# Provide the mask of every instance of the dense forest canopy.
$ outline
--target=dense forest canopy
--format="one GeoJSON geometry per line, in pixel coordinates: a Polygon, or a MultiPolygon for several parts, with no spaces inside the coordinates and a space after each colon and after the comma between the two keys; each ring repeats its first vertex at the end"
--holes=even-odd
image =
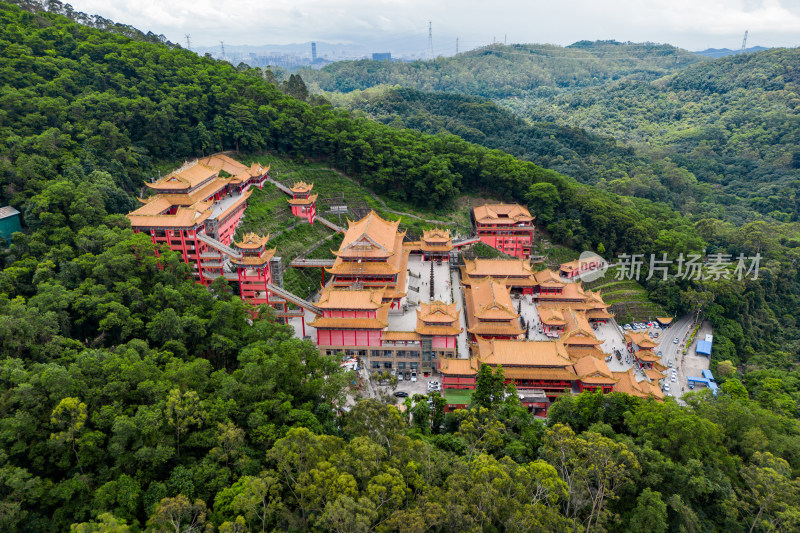
{"type": "MultiPolygon", "coordinates": [[[[641,153],[662,160],[668,160],[685,169],[700,183],[709,186],[721,205],[739,205],[779,221],[800,221],[800,149],[800,49],[771,49],[756,53],[732,56],[695,65],[673,75],[656,81],[624,81],[562,95],[543,101],[503,101],[519,114],[534,120],[568,125],[611,136],[638,148],[641,153]]],[[[619,183],[618,191],[624,192],[631,183],[619,183]]]]}
{"type": "MultiPolygon", "coordinates": [[[[25,229],[2,255],[0,304],[0,530],[51,531],[471,531],[791,531],[800,527],[800,438],[796,324],[800,288],[786,227],[763,223],[740,228],[711,219],[694,222],[665,205],[601,191],[527,161],[444,134],[433,136],[379,124],[324,105],[313,106],[283,93],[256,71],[198,57],[187,51],[74,23],[64,17],[0,3],[0,199],[24,210],[25,229]],[[406,413],[378,400],[359,401],[348,414],[341,411],[352,379],[333,357],[320,356],[313,344],[298,340],[264,308],[254,315],[222,280],[207,289],[195,284],[178,256],[131,231],[125,217],[143,181],[189,157],[225,148],[322,160],[383,194],[425,206],[449,206],[466,190],[529,203],[556,240],[576,246],[672,252],[711,247],[766,256],[759,281],[656,284],[651,289],[678,310],[703,306],[714,323],[721,352],[743,367],[720,366],[721,394],[693,393],[685,407],[619,395],[582,394],[554,404],[547,427],[529,415],[497,373],[484,367],[471,408],[445,416],[440,397],[409,399],[406,413]]],[[[299,80],[284,89],[304,98],[299,80]]]]}
{"type": "Polygon", "coordinates": [[[298,72],[313,89],[342,92],[365,89],[383,84],[400,85],[424,91],[449,91],[495,98],[522,97],[544,97],[577,88],[601,85],[610,80],[623,79],[654,79],[704,59],[692,53],[666,44],[624,43],[613,41],[581,41],[567,47],[536,44],[490,45],[449,57],[441,57],[431,61],[397,62],[364,60],[336,62],[319,70],[303,69],[298,72]]]}
{"type": "Polygon", "coordinates": [[[687,169],[676,164],[664,154],[644,153],[610,136],[591,132],[581,127],[563,126],[555,122],[529,122],[491,100],[457,93],[424,92],[402,87],[380,87],[351,93],[325,93],[325,97],[335,104],[363,112],[374,120],[397,127],[406,127],[427,133],[451,133],[477,144],[504,151],[601,189],[666,203],[686,214],[707,215],[737,223],[761,219],[761,213],[745,205],[732,205],[736,197],[723,194],[710,184],[699,182],[687,169]]]}

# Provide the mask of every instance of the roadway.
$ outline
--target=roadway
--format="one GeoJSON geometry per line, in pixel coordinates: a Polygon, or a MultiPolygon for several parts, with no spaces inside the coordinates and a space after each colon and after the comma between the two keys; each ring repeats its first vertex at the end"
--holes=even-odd
{"type": "Polygon", "coordinates": [[[677,398],[681,396],[682,392],[681,388],[686,388],[687,381],[683,366],[683,351],[689,336],[695,325],[693,319],[695,315],[691,314],[682,317],[676,320],[667,328],[662,329],[658,339],[659,343],[655,349],[656,353],[661,352],[661,363],[668,367],[671,360],[677,371],[677,380],[674,384],[671,380],[671,371],[668,369],[665,382],[670,384],[670,394],[677,398]],[[678,343],[673,342],[676,337],[678,338],[678,343]]]}

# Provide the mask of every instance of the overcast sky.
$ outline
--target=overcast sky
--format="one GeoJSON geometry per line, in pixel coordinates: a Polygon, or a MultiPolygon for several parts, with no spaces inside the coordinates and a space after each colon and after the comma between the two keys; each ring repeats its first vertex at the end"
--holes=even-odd
{"type": "Polygon", "coordinates": [[[777,46],[800,46],[800,0],[377,0],[72,0],[75,9],[165,35],[169,40],[185,43],[184,34],[190,33],[193,46],[216,45],[222,40],[231,45],[253,45],[302,43],[314,40],[336,43],[385,43],[397,52],[417,49],[424,51],[427,41],[427,23],[432,20],[434,48],[437,53],[450,54],[457,36],[461,51],[492,42],[493,38],[510,43],[550,43],[564,45],[580,40],[608,39],[663,42],[694,50],[716,47],[739,48],[745,30],[749,30],[748,45],[777,46]]]}

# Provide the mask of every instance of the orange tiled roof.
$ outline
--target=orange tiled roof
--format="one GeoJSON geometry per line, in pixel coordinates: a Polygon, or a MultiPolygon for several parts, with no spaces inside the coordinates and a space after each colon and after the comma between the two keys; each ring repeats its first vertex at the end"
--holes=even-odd
{"type": "Polygon", "coordinates": [[[156,227],[179,228],[192,228],[201,224],[212,215],[212,204],[209,202],[200,202],[188,207],[178,207],[176,212],[170,215],[162,214],[154,214],[148,210],[149,203],[128,214],[129,219],[132,227],[156,227]]]}
{"type": "Polygon", "coordinates": [[[429,323],[433,322],[438,323],[450,323],[458,321],[459,313],[458,307],[456,303],[452,303],[448,304],[444,302],[438,300],[428,303],[420,303],[420,307],[417,311],[417,318],[429,323]]]}
{"type": "Polygon", "coordinates": [[[145,185],[152,189],[159,190],[188,190],[201,184],[206,181],[216,177],[218,171],[196,161],[193,161],[174,171],[153,183],[146,183],[145,185]]]}
{"type": "Polygon", "coordinates": [[[473,277],[532,277],[534,275],[530,267],[526,265],[523,259],[476,259],[472,260],[465,260],[465,270],[467,274],[473,277]]]}
{"type": "Polygon", "coordinates": [[[534,368],[504,367],[503,370],[505,378],[515,380],[530,379],[574,381],[577,377],[571,367],[555,368],[534,368]]]}
{"type": "Polygon", "coordinates": [[[625,336],[626,342],[631,342],[636,345],[640,348],[653,348],[658,345],[650,338],[648,334],[640,332],[628,332],[625,336]]]}
{"type": "MultiPolygon", "coordinates": [[[[222,153],[218,153],[198,160],[199,163],[213,169],[218,171],[222,170],[233,176],[239,175],[243,172],[248,170],[248,167],[232,158],[222,153]]],[[[251,168],[256,165],[255,162],[251,168]]]]}
{"type": "Polygon", "coordinates": [[[637,382],[632,370],[625,372],[613,372],[614,378],[617,379],[612,391],[624,393],[642,398],[652,397],[658,400],[663,400],[663,394],[658,385],[650,383],[646,381],[637,382]]]}
{"type": "Polygon", "coordinates": [[[412,331],[384,331],[381,336],[381,341],[419,341],[421,336],[417,333],[412,331]]]}
{"type": "Polygon", "coordinates": [[[307,205],[315,202],[318,197],[317,193],[310,195],[306,198],[291,198],[287,199],[287,202],[292,205],[307,205]]]}
{"type": "Polygon", "coordinates": [[[591,356],[585,356],[578,361],[574,366],[577,375],[582,378],[587,377],[602,377],[615,382],[613,375],[605,361],[591,356]]]}
{"type": "Polygon", "coordinates": [[[436,228],[429,230],[424,230],[423,233],[422,241],[432,244],[451,244],[451,239],[449,230],[436,228]]]}
{"type": "Polygon", "coordinates": [[[173,202],[167,197],[171,195],[157,195],[151,197],[146,200],[142,200],[143,205],[131,213],[137,215],[159,215],[174,206],[173,202]]]}
{"type": "Polygon", "coordinates": [[[566,324],[564,332],[561,338],[567,344],[594,345],[602,344],[596,336],[584,313],[570,309],[566,309],[564,313],[566,324]]]}
{"type": "Polygon", "coordinates": [[[542,323],[551,326],[565,326],[567,323],[561,310],[554,308],[542,307],[538,309],[540,318],[542,323]]]}
{"type": "Polygon", "coordinates": [[[477,322],[466,330],[473,335],[484,336],[490,336],[494,335],[499,336],[511,336],[515,337],[521,335],[523,332],[516,321],[505,322],[500,321],[496,322],[477,322]]]}
{"type": "Polygon", "coordinates": [[[251,250],[260,248],[266,245],[269,240],[270,236],[269,234],[263,237],[259,236],[252,232],[251,232],[244,235],[241,241],[237,242],[234,242],[234,244],[237,248],[245,250],[251,250]]]}
{"type": "Polygon", "coordinates": [[[517,340],[487,339],[478,337],[477,341],[476,354],[481,362],[494,366],[498,365],[509,366],[554,367],[566,367],[572,365],[564,345],[557,341],[539,341],[517,340]]]}
{"type": "Polygon", "coordinates": [[[367,290],[333,289],[329,287],[325,287],[322,291],[319,302],[316,305],[322,309],[374,310],[381,309],[384,291],[383,289],[367,290]]]}
{"type": "Polygon", "coordinates": [[[422,323],[421,325],[418,321],[415,331],[421,335],[432,336],[455,336],[461,333],[462,329],[459,325],[429,325],[422,323]]]}
{"type": "Polygon", "coordinates": [[[383,329],[388,327],[388,318],[389,304],[384,304],[378,309],[376,318],[347,318],[325,317],[318,317],[313,321],[307,324],[318,329],[383,329]]]}
{"type": "Polygon", "coordinates": [[[313,182],[309,184],[303,181],[295,182],[293,186],[290,188],[293,192],[298,193],[309,193],[313,189],[314,185],[313,182]]]}
{"type": "Polygon", "coordinates": [[[583,358],[588,356],[605,361],[605,359],[608,355],[594,345],[580,345],[575,344],[571,345],[566,345],[567,352],[572,360],[576,362],[583,358]]]}
{"type": "Polygon", "coordinates": [[[510,320],[518,318],[518,314],[514,310],[513,303],[511,299],[509,289],[504,285],[489,278],[473,283],[468,292],[471,296],[472,304],[472,315],[477,318],[491,320],[510,320]]]}
{"type": "Polygon", "coordinates": [[[439,369],[442,374],[447,375],[470,376],[477,375],[478,369],[473,366],[475,362],[473,358],[467,359],[442,358],[439,362],[439,369]]]}
{"type": "Polygon", "coordinates": [[[534,219],[528,210],[518,204],[487,204],[482,206],[473,207],[473,213],[475,220],[479,223],[497,224],[500,223],[516,224],[522,222],[532,222],[534,219]]]}
{"type": "MultiPolygon", "coordinates": [[[[562,283],[563,289],[561,294],[550,294],[540,293],[537,298],[541,301],[559,301],[564,300],[581,301],[581,302],[585,301],[586,295],[580,283],[562,283]]],[[[550,286],[556,286],[554,284],[550,286]]]]}
{"type": "Polygon", "coordinates": [[[462,330],[458,323],[460,312],[456,303],[447,304],[441,301],[435,301],[428,303],[420,303],[420,307],[417,311],[417,321],[415,331],[422,335],[437,336],[451,336],[458,335],[462,330]]]}
{"type": "Polygon", "coordinates": [[[649,379],[656,382],[661,379],[665,379],[663,373],[653,368],[649,368],[651,369],[645,369],[645,373],[649,379]]]}
{"type": "Polygon", "coordinates": [[[334,253],[340,257],[359,257],[386,258],[396,253],[402,252],[402,237],[406,232],[398,232],[399,221],[391,222],[383,219],[372,210],[368,215],[356,222],[348,221],[348,228],[338,252],[334,253]]]}
{"type": "Polygon", "coordinates": [[[543,285],[549,284],[556,285],[565,285],[565,282],[562,281],[559,275],[550,269],[544,269],[544,270],[536,272],[533,275],[538,284],[543,285]]]}
{"type": "Polygon", "coordinates": [[[261,266],[269,262],[274,256],[276,252],[276,247],[268,250],[265,250],[257,256],[248,256],[246,255],[240,258],[233,258],[231,259],[234,264],[249,266],[261,266]]]}
{"type": "Polygon", "coordinates": [[[343,261],[339,256],[334,262],[333,266],[325,269],[328,273],[339,275],[392,275],[397,274],[401,271],[397,267],[388,262],[363,261],[361,262],[343,261]]]}
{"type": "Polygon", "coordinates": [[[652,362],[659,361],[660,357],[651,351],[649,350],[639,350],[635,352],[636,357],[641,360],[647,362],[652,362]]]}

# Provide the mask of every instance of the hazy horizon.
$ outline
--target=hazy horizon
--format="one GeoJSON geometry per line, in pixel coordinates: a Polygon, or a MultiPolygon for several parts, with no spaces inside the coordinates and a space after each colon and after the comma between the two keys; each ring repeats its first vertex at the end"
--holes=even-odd
{"type": "Polygon", "coordinates": [[[555,44],[565,46],[581,40],[607,40],[668,43],[692,51],[714,48],[739,48],[745,31],[749,31],[748,46],[797,46],[800,42],[800,0],[656,0],[646,3],[623,0],[614,2],[581,0],[559,5],[501,0],[490,5],[472,0],[465,0],[460,3],[382,0],[365,5],[351,0],[320,2],[313,0],[275,0],[268,5],[254,0],[236,0],[219,3],[206,0],[129,0],[125,2],[93,0],[75,0],[70,3],[75,9],[166,36],[170,41],[186,44],[185,34],[190,34],[193,49],[211,49],[224,40],[226,46],[273,47],[304,44],[313,41],[347,47],[361,47],[373,51],[388,51],[398,55],[420,55],[426,52],[428,21],[433,23],[433,46],[435,55],[450,55],[455,52],[457,37],[461,52],[494,42],[555,44]]]}

